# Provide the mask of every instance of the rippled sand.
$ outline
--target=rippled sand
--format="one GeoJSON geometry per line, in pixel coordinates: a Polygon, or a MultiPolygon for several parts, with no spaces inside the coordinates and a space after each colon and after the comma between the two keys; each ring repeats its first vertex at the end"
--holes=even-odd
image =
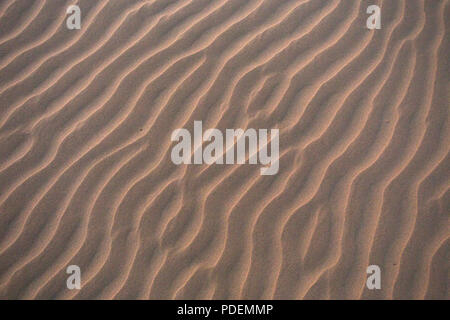
{"type": "Polygon", "coordinates": [[[82,12],[82,29],[69,31],[66,26],[66,8],[73,0],[0,0],[0,298],[5,299],[432,299],[449,299],[450,241],[450,96],[449,70],[450,0],[142,0],[76,1],[82,12]],[[256,165],[174,165],[170,159],[172,130],[183,127],[192,129],[194,120],[202,120],[205,128],[278,128],[280,132],[280,169],[277,175],[262,177],[256,165]],[[382,29],[368,31],[366,7],[379,3],[382,11],[382,29]],[[366,267],[375,264],[381,267],[382,289],[366,289],[366,267]],[[72,264],[81,266],[82,290],[68,290],[66,267],[72,264]]]}

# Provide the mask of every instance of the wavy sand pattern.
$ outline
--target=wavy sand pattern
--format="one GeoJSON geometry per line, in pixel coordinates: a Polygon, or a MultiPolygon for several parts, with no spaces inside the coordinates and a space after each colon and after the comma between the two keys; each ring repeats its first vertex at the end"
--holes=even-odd
{"type": "Polygon", "coordinates": [[[449,299],[450,241],[450,67],[450,0],[115,0],[103,1],[81,0],[0,0],[0,299],[365,299],[449,299]],[[206,128],[280,128],[280,169],[277,175],[263,177],[255,165],[174,165],[170,159],[172,130],[183,127],[192,129],[194,120],[201,120],[206,128]],[[66,26],[66,7],[75,3],[82,9],[82,29],[69,31],[66,26]],[[82,269],[82,290],[66,289],[66,267],[74,263],[82,269]],[[366,29],[366,8],[373,3],[382,7],[382,29],[366,29]],[[366,289],[367,265],[378,264],[382,272],[382,290],[366,289]]]}

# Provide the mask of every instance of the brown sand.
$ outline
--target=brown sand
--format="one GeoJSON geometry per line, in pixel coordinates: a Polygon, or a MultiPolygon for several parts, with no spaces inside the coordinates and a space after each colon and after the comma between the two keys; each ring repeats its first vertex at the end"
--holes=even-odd
{"type": "Polygon", "coordinates": [[[0,0],[0,299],[178,299],[449,299],[450,254],[450,133],[449,122],[450,0],[142,0],[76,1],[82,11],[82,30],[66,29],[66,8],[75,1],[0,0]],[[263,177],[255,165],[174,165],[170,158],[172,130],[183,127],[192,128],[193,120],[201,120],[206,128],[280,128],[280,169],[277,175],[263,177]],[[66,267],[74,263],[82,269],[82,290],[66,289],[66,267]],[[382,10],[382,29],[366,29],[366,7],[378,3],[382,10]],[[379,265],[383,274],[381,290],[366,289],[367,265],[379,265]]]}

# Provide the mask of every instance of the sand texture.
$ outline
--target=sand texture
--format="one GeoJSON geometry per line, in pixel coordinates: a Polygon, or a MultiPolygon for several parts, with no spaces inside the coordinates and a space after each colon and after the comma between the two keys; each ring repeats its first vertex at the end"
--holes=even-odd
{"type": "Polygon", "coordinates": [[[0,299],[450,299],[450,0],[437,0],[0,0],[0,299]],[[202,120],[204,128],[279,128],[279,173],[261,176],[259,165],[242,164],[176,165],[171,161],[171,133],[178,128],[192,129],[195,120],[202,120]],[[68,265],[78,265],[81,270],[81,290],[69,290],[66,285],[68,265]],[[81,29],[68,30],[66,8],[75,3],[81,8],[81,29]],[[366,25],[368,5],[381,6],[381,29],[369,30],[366,25]],[[369,290],[366,285],[368,265],[381,267],[381,289],[369,290]]]}

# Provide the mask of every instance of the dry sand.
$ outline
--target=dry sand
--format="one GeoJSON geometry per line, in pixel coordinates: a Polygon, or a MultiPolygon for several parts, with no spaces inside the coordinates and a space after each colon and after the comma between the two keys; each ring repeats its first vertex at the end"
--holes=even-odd
{"type": "Polygon", "coordinates": [[[449,124],[450,0],[114,0],[104,1],[82,0],[0,0],[0,299],[448,299],[450,258],[450,131],[449,124]],[[170,159],[172,130],[191,127],[196,119],[209,128],[280,128],[280,168],[277,175],[261,176],[256,165],[174,165],[170,159]],[[373,3],[382,6],[382,29],[366,29],[366,8],[373,3]],[[66,29],[66,7],[76,2],[82,10],[81,30],[66,29]],[[382,289],[366,289],[366,267],[375,264],[381,267],[382,289]],[[68,290],[66,268],[72,264],[81,266],[82,290],[68,290]]]}

